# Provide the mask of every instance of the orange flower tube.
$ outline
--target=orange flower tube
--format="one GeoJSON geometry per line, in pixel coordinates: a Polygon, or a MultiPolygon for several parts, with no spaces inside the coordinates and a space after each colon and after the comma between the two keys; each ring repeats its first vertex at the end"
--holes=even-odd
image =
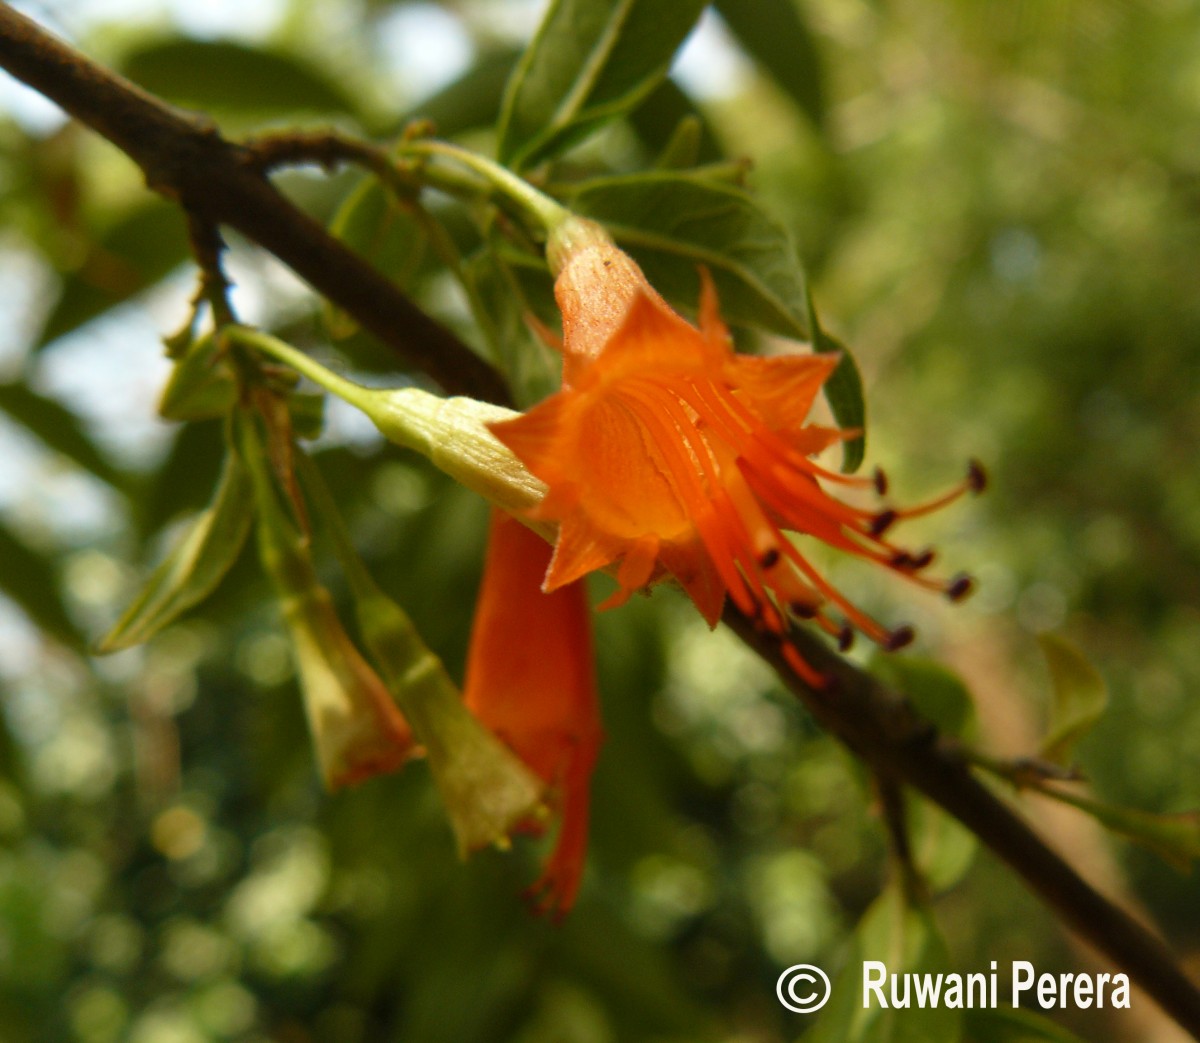
{"type": "MultiPolygon", "coordinates": [[[[492,511],[489,544],[468,655],[463,699],[479,720],[509,746],[548,785],[561,819],[556,844],[530,894],[537,909],[563,916],[575,902],[583,871],[587,840],[590,778],[602,738],[594,676],[594,657],[585,588],[582,582],[560,584],[549,594],[540,588],[550,560],[551,546],[508,514],[492,511]]],[[[523,825],[539,831],[542,824],[533,820],[523,825]]]]}
{"type": "MultiPolygon", "coordinates": [[[[966,491],[982,489],[983,475],[975,464],[960,487],[930,503],[906,510],[852,506],[828,492],[831,486],[866,486],[887,492],[882,473],[865,479],[830,472],[811,457],[852,434],[806,422],[815,397],[837,363],[836,356],[808,355],[765,358],[736,354],[718,311],[715,289],[704,272],[698,328],[672,311],[629,256],[618,249],[600,225],[574,217],[555,229],[547,250],[563,320],[563,389],[521,416],[489,427],[548,488],[547,496],[528,516],[559,524],[559,534],[543,589],[553,592],[595,569],[615,565],[619,590],[603,607],[616,605],[667,572],[675,577],[711,625],[717,621],[726,595],[768,630],[783,634],[790,618],[812,619],[846,647],[857,629],[890,650],[912,639],[911,627],[888,629],[852,604],[823,577],[787,533],[799,533],[882,566],[957,600],[971,589],[967,576],[938,581],[924,574],[934,554],[905,550],[886,537],[894,522],[941,507],[966,491]]],[[[791,663],[808,683],[821,686],[824,679],[786,645],[791,663]]]]}

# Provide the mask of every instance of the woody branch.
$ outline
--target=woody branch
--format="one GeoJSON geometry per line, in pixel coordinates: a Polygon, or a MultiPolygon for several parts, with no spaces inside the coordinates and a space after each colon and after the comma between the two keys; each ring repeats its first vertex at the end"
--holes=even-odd
{"type": "MultiPolygon", "coordinates": [[[[451,392],[503,404],[509,399],[503,379],[451,332],[423,312],[388,280],[286,199],[263,173],[263,155],[222,137],[210,121],[178,111],[97,64],[0,2],[0,66],[114,144],[140,167],[150,188],[177,202],[194,220],[233,228],[283,261],[319,292],[451,392]]],[[[1200,1039],[1200,991],[1182,972],[1164,942],[1093,888],[1009,807],[979,781],[953,742],[940,736],[903,695],[831,652],[817,637],[799,629],[788,636],[805,660],[836,680],[826,691],[815,691],[803,683],[783,657],[781,641],[730,606],[724,622],[770,664],[816,719],[869,765],[886,784],[911,786],[956,817],[1028,884],[1072,929],[1120,967],[1188,1031],[1200,1039]]],[[[362,159],[363,153],[353,148],[327,153],[330,162],[362,159]]]]}

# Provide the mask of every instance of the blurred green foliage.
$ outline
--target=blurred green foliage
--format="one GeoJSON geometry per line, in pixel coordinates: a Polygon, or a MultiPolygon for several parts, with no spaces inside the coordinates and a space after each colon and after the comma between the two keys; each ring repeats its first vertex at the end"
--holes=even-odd
{"type": "MultiPolygon", "coordinates": [[[[815,962],[835,974],[880,930],[890,896],[885,837],[860,768],[779,691],[761,663],[666,590],[596,619],[607,739],[595,780],[591,860],[580,904],[562,928],[528,917],[516,895],[535,876],[536,842],[462,862],[422,765],[331,797],[319,785],[280,624],[252,555],[244,552],[212,599],[144,647],[94,661],[80,651],[113,624],[185,515],[208,502],[220,468],[220,423],[151,428],[154,395],[167,376],[152,334],[177,328],[185,312],[183,224],[107,146],[8,93],[0,124],[0,367],[0,592],[0,1038],[13,1043],[469,1041],[784,1040],[810,1033],[774,1000],[775,976],[790,963],[815,962]]],[[[895,675],[926,695],[927,709],[1002,755],[1033,752],[1050,716],[1051,683],[1034,635],[1065,629],[1109,682],[1110,706],[1076,753],[1104,799],[1155,812],[1200,806],[1200,711],[1187,697],[1200,687],[1200,495],[1194,450],[1200,436],[1200,145],[1200,9],[1181,0],[1039,4],[849,0],[724,0],[676,77],[561,163],[573,177],[626,175],[650,167],[686,114],[700,116],[699,159],[754,157],[750,184],[798,238],[829,331],[854,347],[867,383],[873,461],[886,465],[898,496],[918,498],[949,483],[969,455],[985,460],[994,479],[988,496],[913,525],[981,581],[977,598],[956,609],[832,563],[838,583],[887,619],[914,618],[928,652],[954,665],[976,702],[943,669],[905,660],[895,675]]],[[[240,32],[236,11],[215,40],[176,3],[143,20],[105,24],[94,5],[61,5],[85,49],[179,104],[202,106],[230,133],[327,120],[356,133],[394,133],[414,114],[435,117],[440,132],[494,150],[503,86],[534,25],[524,5],[292,0],[267,27],[240,32]]],[[[313,450],[377,582],[403,605],[455,677],[460,676],[482,547],[485,505],[336,413],[313,450]]],[[[938,895],[932,909],[946,942],[922,934],[921,961],[970,971],[1015,958],[1055,971],[1085,963],[1031,897],[950,822],[913,802],[914,843],[938,895]]],[[[1085,872],[1147,906],[1181,952],[1196,957],[1200,922],[1194,882],[1149,853],[1112,842],[1079,816],[1055,820],[1085,872]]],[[[245,313],[308,350],[330,350],[321,305],[236,241],[231,264],[245,313]]],[[[425,306],[487,351],[461,300],[428,255],[377,244],[425,306]]],[[[1056,1012],[1056,1019],[1088,1038],[1154,1039],[1162,1027],[1145,1001],[1132,1012],[1056,1012]]],[[[279,179],[314,215],[331,222],[358,181],[294,171],[279,179]]],[[[396,360],[360,332],[340,329],[338,347],[357,369],[395,378],[396,360]]],[[[919,1038],[1031,1038],[996,1020],[964,1026],[912,1025],[919,1038]]],[[[511,274],[469,258],[491,300],[511,274]]],[[[834,1006],[813,1038],[846,1038],[834,1006]]],[[[325,583],[347,595],[329,560],[325,583]]]]}

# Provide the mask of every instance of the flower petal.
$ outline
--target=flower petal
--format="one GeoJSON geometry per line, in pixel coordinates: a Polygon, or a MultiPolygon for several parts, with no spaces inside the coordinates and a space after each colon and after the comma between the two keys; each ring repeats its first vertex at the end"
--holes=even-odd
{"type": "Polygon", "coordinates": [[[558,799],[561,822],[557,843],[536,886],[540,907],[564,913],[575,899],[583,869],[587,827],[590,776],[602,738],[594,679],[594,658],[586,597],[582,584],[571,584],[546,595],[540,588],[550,554],[550,546],[512,517],[493,511],[484,577],[469,649],[464,699],[476,716],[510,746],[535,774],[550,784],[558,799]]]}
{"type": "Polygon", "coordinates": [[[622,545],[619,541],[609,538],[584,519],[580,512],[574,512],[561,520],[559,534],[543,585],[543,590],[549,593],[575,581],[595,570],[606,566],[622,553],[622,545]]]}
{"type": "Polygon", "coordinates": [[[806,355],[762,357],[743,355],[731,355],[726,364],[727,378],[739,397],[771,430],[781,433],[793,433],[802,430],[818,393],[838,363],[837,357],[832,355],[806,355]]]}

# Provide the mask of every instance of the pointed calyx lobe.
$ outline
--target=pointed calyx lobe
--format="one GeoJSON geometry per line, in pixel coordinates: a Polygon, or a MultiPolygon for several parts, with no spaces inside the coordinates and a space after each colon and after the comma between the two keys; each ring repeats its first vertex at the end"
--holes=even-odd
{"type": "MultiPolygon", "coordinates": [[[[788,616],[812,619],[846,646],[853,627],[887,648],[906,642],[853,605],[822,576],[785,532],[798,533],[882,565],[934,590],[961,597],[968,587],[960,578],[946,583],[922,575],[933,554],[907,552],[886,537],[896,520],[935,509],[981,483],[972,477],[933,502],[905,510],[854,506],[830,494],[828,487],[887,488],[882,474],[860,479],[831,472],[811,459],[827,447],[854,434],[806,422],[815,397],[836,364],[837,357],[806,355],[765,358],[736,354],[718,311],[715,289],[704,271],[698,328],[672,311],[631,258],[616,247],[601,227],[577,218],[555,233],[546,254],[557,273],[556,295],[563,317],[563,389],[522,416],[491,429],[549,489],[535,516],[559,523],[559,534],[544,589],[554,591],[595,569],[616,564],[619,589],[606,605],[615,605],[667,572],[676,578],[711,625],[717,622],[726,593],[742,611],[776,634],[786,632],[788,616]]],[[[792,664],[809,683],[822,683],[816,672],[795,655],[792,664]]]]}

